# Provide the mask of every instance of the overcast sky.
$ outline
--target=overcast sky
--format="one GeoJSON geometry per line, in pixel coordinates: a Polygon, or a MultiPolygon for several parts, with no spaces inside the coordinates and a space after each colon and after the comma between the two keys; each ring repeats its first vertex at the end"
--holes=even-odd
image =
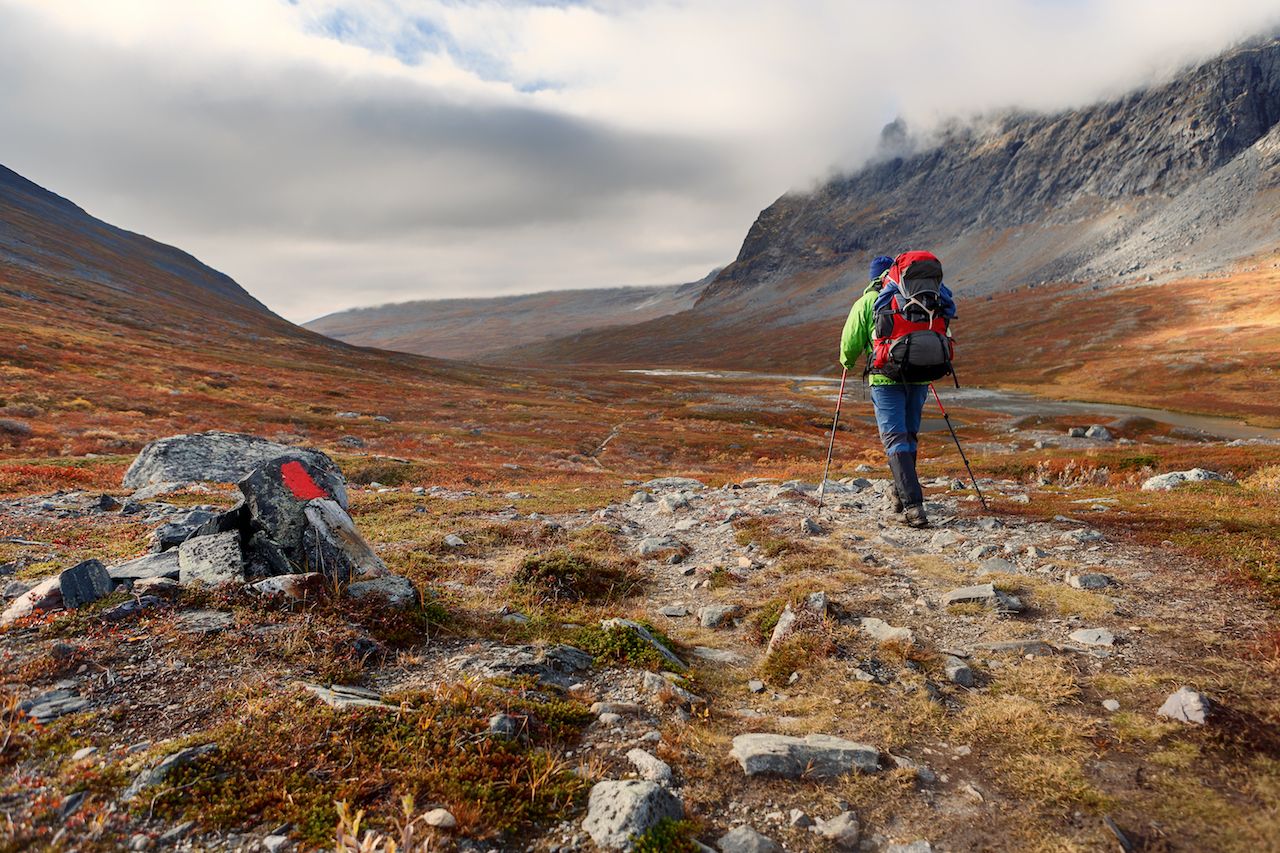
{"type": "Polygon", "coordinates": [[[1280,2],[1264,0],[784,0],[600,0],[576,3],[541,0],[0,0],[0,162],[113,223],[181,247],[230,275],[279,313],[298,322],[341,308],[415,298],[486,295],[558,288],[689,281],[732,259],[757,212],[782,194],[863,162],[884,124],[900,114],[917,128],[948,116],[1015,105],[1050,110],[1085,103],[1141,84],[1280,22],[1280,2]]]}

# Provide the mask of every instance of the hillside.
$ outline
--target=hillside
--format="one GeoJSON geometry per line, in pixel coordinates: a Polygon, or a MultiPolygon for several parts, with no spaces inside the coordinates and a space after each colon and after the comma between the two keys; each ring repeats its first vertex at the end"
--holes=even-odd
{"type": "Polygon", "coordinates": [[[308,329],[351,344],[446,358],[482,361],[491,353],[514,346],[536,343],[590,329],[639,323],[691,309],[715,273],[703,280],[685,285],[558,291],[492,298],[425,300],[340,311],[304,324],[308,329]]]}
{"type": "MultiPolygon", "coordinates": [[[[588,332],[513,349],[502,357],[526,363],[623,362],[648,365],[712,366],[795,372],[831,371],[840,323],[864,284],[866,263],[875,254],[928,246],[942,258],[949,282],[964,301],[1043,283],[1085,283],[1071,292],[1073,301],[1103,298],[1115,284],[1182,282],[1184,288],[1198,283],[1207,299],[1220,275],[1266,259],[1280,244],[1280,42],[1272,39],[1228,53],[1156,86],[1083,109],[1052,115],[1010,114],[948,125],[936,134],[916,139],[899,123],[885,129],[881,156],[856,173],[834,179],[811,193],[788,193],[761,213],[745,238],[737,258],[709,285],[693,310],[605,335],[588,332]],[[705,346],[708,338],[728,343],[731,351],[705,346]]],[[[1091,329],[1071,325],[1072,302],[1050,304],[1068,338],[1085,346],[1091,329]]],[[[993,329],[967,326],[967,346],[983,347],[993,329]]],[[[1191,365],[1183,375],[1189,385],[1211,376],[1191,365]]],[[[1155,312],[1152,323],[1181,322],[1173,312],[1155,312]]],[[[998,373],[970,374],[970,381],[999,382],[998,373]]]]}

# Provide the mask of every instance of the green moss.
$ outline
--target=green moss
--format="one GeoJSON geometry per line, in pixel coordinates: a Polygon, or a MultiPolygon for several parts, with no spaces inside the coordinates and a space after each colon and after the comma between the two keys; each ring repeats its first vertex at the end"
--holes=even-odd
{"type": "MultiPolygon", "coordinates": [[[[672,664],[651,645],[632,630],[625,628],[604,629],[592,627],[580,629],[571,636],[573,644],[593,655],[598,666],[617,665],[629,665],[655,670],[672,668],[672,664]]],[[[674,651],[674,645],[671,640],[651,625],[641,622],[657,641],[674,651]]]]}
{"type": "Polygon", "coordinates": [[[619,567],[608,565],[588,557],[562,550],[549,553],[530,555],[523,560],[513,578],[513,585],[519,591],[524,592],[544,601],[600,601],[615,600],[633,595],[640,586],[640,578],[619,567]]]}
{"type": "Polygon", "coordinates": [[[695,843],[696,833],[696,825],[689,821],[679,821],[668,818],[664,818],[642,834],[632,837],[633,849],[634,853],[697,853],[701,848],[695,843]]]}

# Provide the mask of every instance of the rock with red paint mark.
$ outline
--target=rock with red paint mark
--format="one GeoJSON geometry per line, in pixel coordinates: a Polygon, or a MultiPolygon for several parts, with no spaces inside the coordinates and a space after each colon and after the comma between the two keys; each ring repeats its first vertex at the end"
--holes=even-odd
{"type": "Polygon", "coordinates": [[[316,499],[330,500],[344,512],[345,483],[336,468],[326,469],[301,456],[290,454],[265,461],[237,483],[244,497],[248,536],[264,533],[280,550],[286,560],[302,570],[307,570],[303,537],[308,525],[305,510],[309,502],[316,499]]]}
{"type": "Polygon", "coordinates": [[[264,463],[286,456],[298,459],[311,470],[314,479],[317,471],[324,475],[316,480],[340,506],[347,507],[345,481],[336,465],[325,453],[312,449],[291,447],[248,435],[212,431],[203,433],[172,436],[152,442],[144,447],[125,474],[123,484],[126,488],[138,489],[163,483],[207,482],[236,483],[264,463]]]}
{"type": "Polygon", "coordinates": [[[305,506],[304,516],[307,523],[303,536],[305,563],[311,569],[343,583],[366,581],[391,575],[390,571],[358,531],[349,515],[334,500],[314,499],[305,506]]]}

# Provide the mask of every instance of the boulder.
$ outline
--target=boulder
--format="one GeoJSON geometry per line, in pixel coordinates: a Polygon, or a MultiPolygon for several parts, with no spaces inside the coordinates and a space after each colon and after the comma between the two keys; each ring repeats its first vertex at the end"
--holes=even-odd
{"type": "Polygon", "coordinates": [[[310,568],[342,582],[361,581],[388,576],[390,571],[357,530],[351,518],[337,502],[317,497],[306,504],[303,513],[306,524],[303,535],[304,563],[310,568]]]}
{"type": "Polygon", "coordinates": [[[0,625],[7,625],[18,619],[39,611],[50,610],[62,606],[62,596],[59,576],[54,576],[41,582],[13,600],[0,616],[0,625]]]}
{"type": "Polygon", "coordinates": [[[199,583],[211,585],[242,580],[244,575],[244,561],[240,543],[240,535],[235,531],[187,540],[178,548],[179,580],[182,584],[199,583]]]}
{"type": "Polygon", "coordinates": [[[154,578],[168,578],[177,579],[180,571],[178,552],[174,549],[156,554],[149,554],[116,566],[110,566],[107,570],[110,577],[117,582],[130,581],[137,581],[154,578]]]}
{"type": "Polygon", "coordinates": [[[879,770],[879,752],[874,747],[825,734],[812,734],[802,738],[783,735],[760,733],[749,733],[735,737],[730,755],[737,760],[748,776],[769,775],[787,778],[831,778],[854,772],[872,773],[879,770]]]}
{"type": "Polygon", "coordinates": [[[735,828],[718,839],[717,844],[721,853],[779,853],[782,849],[771,839],[759,833],[751,827],[744,824],[735,828]]]}
{"type": "Polygon", "coordinates": [[[953,656],[947,656],[944,660],[944,671],[946,676],[951,682],[964,687],[974,687],[974,675],[972,669],[963,659],[953,656]]]}
{"type": "Polygon", "coordinates": [[[264,462],[239,481],[238,486],[244,497],[248,525],[251,531],[264,533],[277,543],[286,558],[297,564],[305,564],[303,536],[308,524],[305,510],[312,500],[329,500],[345,511],[345,484],[336,468],[327,469],[298,456],[282,456],[264,462]]]}
{"type": "Polygon", "coordinates": [[[315,470],[324,472],[323,479],[330,495],[342,505],[347,506],[346,484],[337,467],[326,454],[312,449],[295,448],[247,435],[213,431],[203,433],[172,436],[154,441],[144,447],[124,475],[123,484],[126,488],[136,489],[155,484],[181,482],[211,482],[236,483],[263,463],[286,456],[300,460],[315,470]]]}
{"type": "Polygon", "coordinates": [[[1169,696],[1157,712],[1158,715],[1183,722],[1202,725],[1207,722],[1212,713],[1213,707],[1212,701],[1205,695],[1184,686],[1169,696]]]}
{"type": "Polygon", "coordinates": [[[110,595],[115,585],[106,568],[99,560],[90,559],[62,572],[58,578],[64,606],[71,609],[78,608],[110,595]]]}
{"type": "Polygon", "coordinates": [[[590,792],[587,815],[582,826],[599,848],[609,850],[626,850],[632,848],[632,838],[645,832],[664,819],[680,820],[684,815],[683,804],[671,792],[654,782],[645,780],[612,780],[596,783],[590,792]]]}
{"type": "Polygon", "coordinates": [[[1104,426],[1095,424],[1090,426],[1084,433],[1084,437],[1105,441],[1113,441],[1114,437],[1111,432],[1104,426]]]}
{"type": "Polygon", "coordinates": [[[1142,490],[1151,491],[1171,490],[1187,483],[1196,482],[1231,482],[1228,478],[1216,472],[1200,468],[1195,468],[1188,470],[1171,472],[1154,476],[1146,480],[1141,486],[1142,490]]]}

